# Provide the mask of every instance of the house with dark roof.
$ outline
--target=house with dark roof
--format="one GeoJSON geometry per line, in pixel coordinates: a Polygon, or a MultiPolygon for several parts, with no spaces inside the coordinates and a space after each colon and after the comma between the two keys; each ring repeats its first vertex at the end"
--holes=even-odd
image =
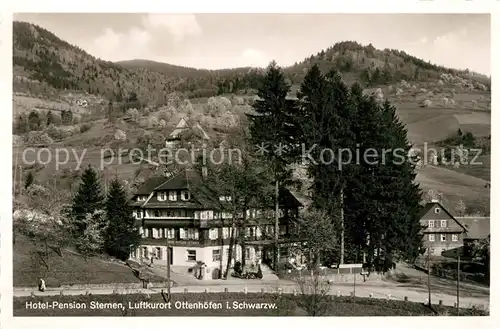
{"type": "MultiPolygon", "coordinates": [[[[217,195],[214,191],[200,184],[200,174],[194,170],[184,169],[174,174],[151,178],[142,184],[130,201],[142,237],[140,246],[129,255],[131,259],[146,262],[153,260],[154,264],[167,265],[168,260],[171,266],[190,268],[200,262],[206,267],[203,279],[218,278],[221,270],[225,272],[229,250],[231,218],[232,214],[227,212],[224,202],[230,201],[228,196],[217,195]]],[[[233,250],[233,259],[241,261],[244,256],[247,264],[259,264],[272,259],[272,248],[274,244],[274,209],[247,209],[246,231],[234,234],[236,238],[239,234],[244,234],[245,248],[238,243],[233,250]]],[[[289,190],[282,188],[279,194],[280,213],[279,232],[282,256],[286,259],[288,248],[293,241],[290,237],[291,221],[298,216],[298,210],[302,205],[289,190]]]]}
{"type": "Polygon", "coordinates": [[[431,255],[436,256],[440,256],[444,251],[461,247],[464,245],[464,237],[467,231],[464,225],[458,220],[437,200],[433,200],[425,205],[422,211],[420,219],[420,223],[423,227],[423,244],[425,248],[430,248],[431,255]]]}
{"type": "Polygon", "coordinates": [[[181,118],[173,131],[169,135],[166,139],[165,144],[166,148],[174,148],[179,142],[183,133],[191,132],[197,135],[201,139],[205,141],[211,139],[199,123],[195,123],[194,125],[190,126],[185,118],[181,118]]]}
{"type": "Polygon", "coordinates": [[[465,227],[466,231],[464,235],[464,256],[470,256],[474,242],[479,240],[486,239],[490,234],[490,217],[477,217],[471,216],[469,217],[456,217],[457,220],[465,227]]]}

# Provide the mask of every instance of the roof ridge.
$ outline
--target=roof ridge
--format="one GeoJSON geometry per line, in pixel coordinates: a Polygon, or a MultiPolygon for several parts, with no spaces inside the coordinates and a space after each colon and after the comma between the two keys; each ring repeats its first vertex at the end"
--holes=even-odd
{"type": "Polygon", "coordinates": [[[166,180],[157,186],[152,189],[153,191],[160,187],[161,186],[172,180],[174,178],[178,176],[180,174],[178,173],[175,174],[169,177],[167,177],[167,180],[166,180]]]}

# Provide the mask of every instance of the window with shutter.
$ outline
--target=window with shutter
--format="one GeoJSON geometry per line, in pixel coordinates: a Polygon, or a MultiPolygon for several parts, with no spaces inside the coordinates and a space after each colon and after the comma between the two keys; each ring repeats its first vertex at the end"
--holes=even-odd
{"type": "Polygon", "coordinates": [[[185,240],[186,240],[187,236],[186,238],[186,233],[185,229],[181,228],[179,229],[180,235],[180,239],[185,240]]]}
{"type": "Polygon", "coordinates": [[[228,239],[230,234],[230,228],[226,227],[223,227],[222,231],[223,237],[224,239],[228,239]]]}
{"type": "Polygon", "coordinates": [[[220,261],[221,259],[221,253],[219,249],[217,249],[212,251],[213,262],[220,261]]]}
{"type": "Polygon", "coordinates": [[[218,239],[218,229],[216,228],[210,228],[209,233],[209,237],[211,240],[215,240],[218,239]]]}

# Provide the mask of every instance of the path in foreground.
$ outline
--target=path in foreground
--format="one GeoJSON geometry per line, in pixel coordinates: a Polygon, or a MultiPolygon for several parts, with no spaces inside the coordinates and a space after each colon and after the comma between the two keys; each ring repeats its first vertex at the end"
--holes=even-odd
{"type": "MultiPolygon", "coordinates": [[[[183,293],[186,288],[189,293],[218,292],[224,292],[226,288],[230,292],[242,292],[246,291],[252,293],[264,291],[269,293],[278,291],[279,287],[283,293],[293,293],[297,288],[295,284],[277,282],[271,283],[256,282],[251,284],[231,284],[227,285],[223,284],[212,285],[175,287],[171,288],[171,293],[183,293]]],[[[387,285],[375,285],[357,284],[355,290],[356,297],[369,297],[386,299],[401,300],[406,296],[409,301],[420,302],[426,301],[428,297],[428,292],[420,290],[411,290],[406,287],[400,287],[391,284],[387,285]]],[[[162,290],[158,288],[148,289],[127,289],[104,288],[100,289],[72,290],[63,290],[63,295],[83,295],[87,293],[98,295],[103,295],[117,293],[147,293],[151,294],[158,293],[162,290]]],[[[460,306],[463,307],[481,306],[489,309],[489,298],[467,297],[460,297],[460,306]]],[[[353,284],[332,284],[330,292],[331,295],[339,294],[343,296],[349,296],[354,290],[353,284]]],[[[431,297],[433,303],[438,303],[441,299],[444,305],[453,306],[456,301],[457,296],[437,293],[433,293],[431,297]]],[[[54,289],[43,292],[34,291],[35,296],[55,296],[60,295],[61,289],[54,289]]],[[[14,297],[30,296],[32,291],[24,289],[14,289],[13,293],[14,297]]]]}

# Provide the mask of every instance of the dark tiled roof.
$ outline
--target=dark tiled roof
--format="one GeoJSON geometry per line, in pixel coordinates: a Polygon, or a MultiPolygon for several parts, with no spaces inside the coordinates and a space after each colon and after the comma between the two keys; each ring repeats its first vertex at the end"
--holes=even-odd
{"type": "Polygon", "coordinates": [[[302,203],[287,189],[282,187],[283,188],[280,188],[279,198],[279,202],[281,206],[285,206],[288,208],[295,208],[302,207],[302,203]]]}
{"type": "Polygon", "coordinates": [[[457,217],[456,219],[467,229],[467,233],[465,238],[474,239],[482,239],[486,238],[490,233],[490,217],[457,217]]]}
{"type": "Polygon", "coordinates": [[[427,212],[433,208],[436,203],[432,202],[428,202],[430,203],[426,203],[423,207],[420,214],[420,218],[422,218],[426,213],[427,215],[427,212]]]}
{"type": "Polygon", "coordinates": [[[154,188],[155,191],[178,190],[183,189],[188,189],[189,187],[188,179],[187,174],[187,170],[183,170],[178,173],[166,179],[163,183],[159,185],[154,188]]]}
{"type": "Polygon", "coordinates": [[[135,195],[148,195],[158,186],[162,184],[170,178],[163,176],[154,176],[145,181],[142,185],[140,185],[135,195]]]}
{"type": "MultiPolygon", "coordinates": [[[[215,192],[202,184],[200,175],[194,170],[184,169],[170,177],[154,177],[147,180],[144,184],[139,187],[138,192],[134,195],[145,194],[149,194],[154,191],[182,190],[187,189],[191,191],[193,202],[172,202],[166,201],[160,202],[153,198],[149,200],[144,206],[157,208],[168,207],[187,207],[191,205],[194,207],[201,207],[219,209],[221,205],[219,198],[215,192]]],[[[279,201],[281,206],[285,206],[289,208],[301,207],[302,205],[294,195],[288,189],[281,187],[280,192],[279,201]]]]}

